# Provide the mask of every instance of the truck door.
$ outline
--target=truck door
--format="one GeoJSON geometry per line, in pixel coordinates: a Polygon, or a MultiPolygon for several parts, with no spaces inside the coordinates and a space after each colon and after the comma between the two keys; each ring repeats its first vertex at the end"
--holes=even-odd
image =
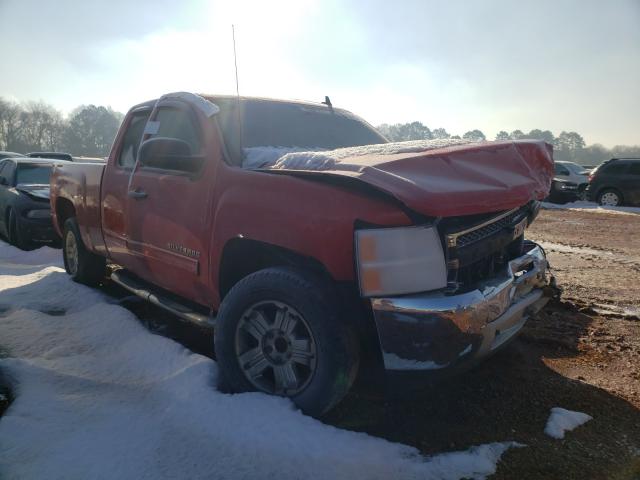
{"type": "MultiPolygon", "coordinates": [[[[128,184],[127,247],[130,260],[128,266],[137,275],[163,288],[203,304],[208,304],[211,297],[208,293],[209,289],[208,254],[210,216],[216,158],[211,152],[211,119],[185,101],[173,99],[158,101],[147,125],[143,141],[156,138],[177,140],[187,143],[190,155],[167,162],[161,151],[142,160],[139,155],[128,184]]],[[[220,155],[222,150],[213,148],[220,155]]]]}
{"type": "Polygon", "coordinates": [[[115,262],[127,267],[134,260],[130,258],[127,246],[128,225],[127,218],[128,199],[127,192],[129,180],[136,162],[136,157],[142,138],[145,126],[152,112],[152,105],[146,105],[135,109],[128,114],[124,121],[122,138],[118,139],[119,143],[118,150],[110,156],[101,183],[101,192],[102,224],[104,240],[110,256],[115,262]]]}

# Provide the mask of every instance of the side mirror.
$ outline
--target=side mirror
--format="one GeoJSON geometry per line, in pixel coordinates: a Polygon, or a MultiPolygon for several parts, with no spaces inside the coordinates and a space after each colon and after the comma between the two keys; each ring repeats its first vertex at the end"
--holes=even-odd
{"type": "Polygon", "coordinates": [[[174,138],[156,137],[147,140],[141,144],[138,154],[138,160],[142,165],[155,168],[193,173],[198,171],[203,160],[203,156],[199,155],[192,155],[191,149],[188,143],[182,140],[174,138]]]}

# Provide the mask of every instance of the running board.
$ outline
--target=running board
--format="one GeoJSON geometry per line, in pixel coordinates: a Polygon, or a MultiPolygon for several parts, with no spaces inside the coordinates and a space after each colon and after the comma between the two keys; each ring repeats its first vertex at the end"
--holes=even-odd
{"type": "Polygon", "coordinates": [[[170,298],[165,294],[153,289],[151,285],[147,284],[140,280],[135,278],[124,269],[119,269],[110,274],[111,280],[134,294],[155,305],[168,311],[186,321],[211,328],[215,327],[215,317],[204,314],[197,311],[170,298]]]}

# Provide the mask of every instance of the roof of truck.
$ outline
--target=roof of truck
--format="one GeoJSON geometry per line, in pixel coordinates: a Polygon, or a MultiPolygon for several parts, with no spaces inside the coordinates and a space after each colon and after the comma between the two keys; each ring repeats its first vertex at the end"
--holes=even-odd
{"type": "MultiPolygon", "coordinates": [[[[280,99],[264,97],[240,96],[241,102],[249,101],[254,102],[260,102],[277,103],[295,105],[299,105],[318,108],[328,108],[328,106],[321,102],[315,102],[291,99],[280,99]]],[[[210,94],[198,93],[198,95],[213,103],[217,100],[233,101],[239,98],[235,95],[215,94],[210,94]]],[[[143,107],[152,107],[158,99],[152,99],[135,105],[132,109],[135,109],[143,107]]],[[[342,109],[332,105],[332,109],[341,113],[347,113],[352,114],[347,110],[342,109]]]]}

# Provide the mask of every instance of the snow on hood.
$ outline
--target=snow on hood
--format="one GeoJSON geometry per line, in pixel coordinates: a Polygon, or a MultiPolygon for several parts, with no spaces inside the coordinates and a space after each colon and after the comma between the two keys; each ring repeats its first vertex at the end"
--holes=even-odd
{"type": "Polygon", "coordinates": [[[130,479],[209,478],[242,479],[258,478],[351,479],[434,479],[483,478],[495,472],[496,465],[505,450],[519,445],[514,442],[484,444],[461,451],[424,457],[413,447],[329,426],[301,414],[287,399],[255,393],[229,395],[215,391],[216,363],[144,328],[134,315],[97,291],[71,281],[62,269],[52,265],[34,265],[48,258],[53,250],[23,252],[0,242],[0,351],[9,352],[10,357],[0,359],[0,369],[10,380],[15,399],[0,421],[0,471],[8,478],[53,478],[130,479]]]}
{"type": "Polygon", "coordinates": [[[50,186],[43,184],[19,184],[16,186],[16,190],[17,190],[31,196],[43,199],[50,199],[50,186]]]}
{"type": "Polygon", "coordinates": [[[527,140],[496,142],[472,142],[456,139],[414,141],[346,148],[327,151],[307,151],[303,152],[271,147],[259,147],[247,150],[247,166],[297,175],[331,175],[346,176],[362,181],[390,194],[409,208],[426,216],[441,217],[469,215],[502,211],[519,207],[533,200],[542,200],[547,196],[554,174],[551,145],[535,140],[527,140]]]}
{"type": "Polygon", "coordinates": [[[373,155],[391,155],[395,154],[420,152],[471,143],[470,141],[461,139],[435,139],[433,140],[420,140],[369,145],[328,150],[313,150],[290,147],[271,147],[267,146],[244,148],[245,158],[243,162],[243,168],[261,168],[324,171],[325,170],[336,170],[359,171],[363,166],[345,161],[345,159],[373,155]]]}

